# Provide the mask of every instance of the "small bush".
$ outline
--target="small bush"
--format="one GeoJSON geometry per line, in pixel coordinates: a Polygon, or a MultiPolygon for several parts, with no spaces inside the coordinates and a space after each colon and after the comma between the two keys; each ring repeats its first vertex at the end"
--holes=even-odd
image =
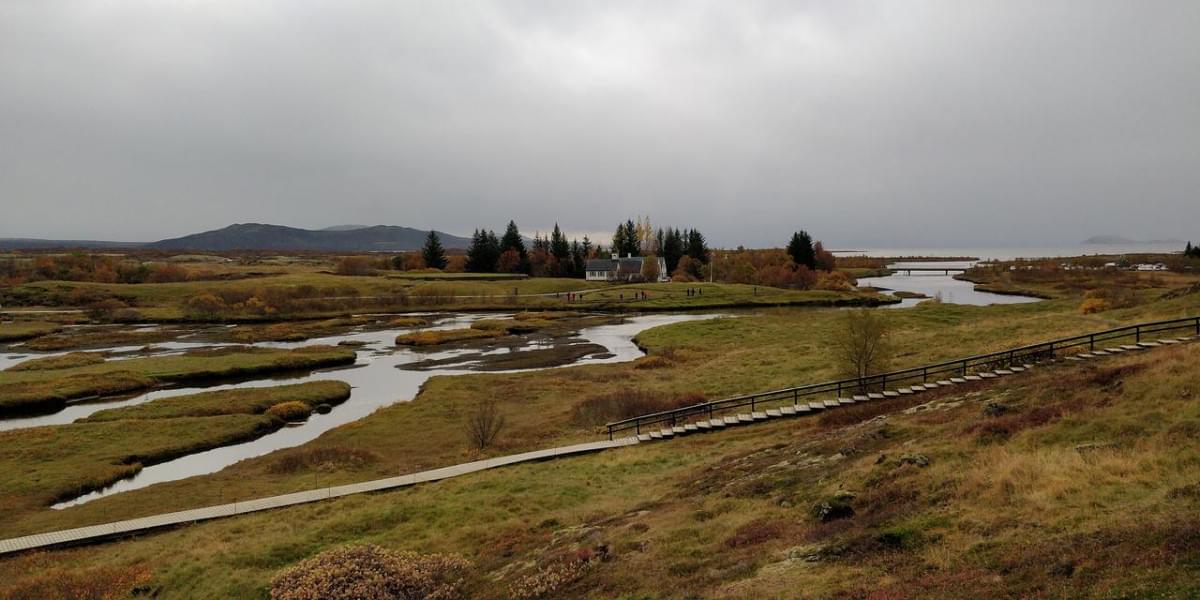
{"type": "Polygon", "coordinates": [[[0,596],[13,600],[102,600],[127,597],[150,577],[145,566],[123,567],[101,567],[86,569],[69,569],[39,565],[31,573],[31,578],[18,581],[15,586],[0,590],[0,596]]]}
{"type": "Polygon", "coordinates": [[[437,554],[420,555],[412,552],[394,552],[375,546],[353,546],[332,549],[301,562],[277,575],[272,582],[271,597],[276,600],[450,600],[464,597],[463,588],[472,563],[458,556],[437,554]]]}
{"type": "Polygon", "coordinates": [[[285,451],[268,466],[267,471],[274,474],[291,474],[306,470],[312,470],[328,472],[357,469],[379,462],[379,455],[368,450],[338,446],[332,447],[319,447],[305,450],[299,449],[285,451]]]}
{"type": "Polygon", "coordinates": [[[464,427],[466,435],[473,448],[482,450],[492,446],[505,425],[505,416],[500,413],[497,403],[494,399],[488,399],[479,403],[476,408],[467,418],[464,427]]]}
{"type": "Polygon", "coordinates": [[[593,560],[586,557],[575,560],[563,561],[544,567],[533,573],[522,577],[512,584],[509,591],[510,597],[519,600],[533,600],[541,598],[556,597],[555,593],[581,578],[593,564],[593,560]]]}
{"type": "Polygon", "coordinates": [[[1083,314],[1090,314],[1107,311],[1112,308],[1111,304],[1106,300],[1099,298],[1089,298],[1084,300],[1080,307],[1080,312],[1083,314]]]}
{"type": "Polygon", "coordinates": [[[265,414],[290,422],[295,421],[304,420],[311,414],[312,410],[307,404],[297,401],[289,401],[276,404],[267,409],[265,414]]]}
{"type": "Polygon", "coordinates": [[[724,545],[729,548],[737,548],[757,545],[782,536],[786,528],[783,522],[775,520],[763,520],[759,519],[742,525],[728,538],[724,541],[724,545]]]}
{"type": "Polygon", "coordinates": [[[662,356],[647,356],[637,360],[634,364],[634,368],[640,370],[646,370],[664,368],[673,366],[673,362],[670,360],[662,356]]]}
{"type": "Polygon", "coordinates": [[[707,401],[703,393],[695,392],[673,394],[628,388],[608,393],[591,396],[577,403],[573,410],[572,423],[582,426],[595,426],[636,416],[693,405],[707,401]]]}

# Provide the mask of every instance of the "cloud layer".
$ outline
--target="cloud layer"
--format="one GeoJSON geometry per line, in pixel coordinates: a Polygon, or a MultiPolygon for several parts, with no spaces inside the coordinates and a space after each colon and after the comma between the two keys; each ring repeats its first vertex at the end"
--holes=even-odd
{"type": "Polygon", "coordinates": [[[499,228],[512,217],[528,232],[561,223],[570,231],[604,231],[626,216],[649,214],[655,223],[697,226],[720,244],[777,245],[802,226],[836,246],[1051,243],[1111,232],[1139,238],[1200,236],[1200,3],[1078,1],[806,2],[405,2],[17,0],[0,4],[0,235],[149,240],[250,220],[316,228],[345,222],[398,224],[466,233],[480,225],[499,228]]]}

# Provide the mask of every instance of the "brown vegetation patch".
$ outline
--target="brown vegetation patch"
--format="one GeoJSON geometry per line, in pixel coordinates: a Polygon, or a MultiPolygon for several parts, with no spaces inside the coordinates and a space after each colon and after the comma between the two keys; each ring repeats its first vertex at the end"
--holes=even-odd
{"type": "Polygon", "coordinates": [[[768,541],[782,537],[790,528],[791,523],[783,520],[765,518],[755,520],[744,524],[737,528],[734,533],[723,541],[723,545],[728,548],[740,548],[758,545],[768,541]]]}
{"type": "Polygon", "coordinates": [[[634,417],[698,404],[706,401],[704,394],[699,392],[688,392],[675,394],[631,388],[626,388],[615,391],[591,396],[577,403],[573,408],[571,420],[573,424],[583,426],[595,426],[634,417]]]}
{"type": "Polygon", "coordinates": [[[380,462],[381,458],[378,454],[369,450],[344,446],[325,446],[307,449],[301,448],[284,451],[267,466],[267,472],[274,474],[292,474],[303,471],[314,471],[333,472],[347,470],[356,470],[380,462]]]}

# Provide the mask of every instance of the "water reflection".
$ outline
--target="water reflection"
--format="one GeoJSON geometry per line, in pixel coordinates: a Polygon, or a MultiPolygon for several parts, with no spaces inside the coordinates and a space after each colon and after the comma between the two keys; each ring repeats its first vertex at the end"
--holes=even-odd
{"type": "MultiPolygon", "coordinates": [[[[898,273],[883,277],[860,278],[857,283],[861,287],[873,287],[882,289],[923,294],[929,298],[940,297],[941,301],[948,303],[971,305],[1011,304],[1036,302],[1041,299],[1025,296],[998,294],[974,290],[975,283],[954,279],[955,271],[950,274],[915,272],[910,274],[898,273]]],[[[973,262],[915,262],[913,263],[895,263],[888,266],[892,269],[900,269],[908,267],[962,269],[971,267],[973,262]]],[[[914,306],[928,298],[904,298],[901,303],[886,306],[892,308],[902,308],[914,306]]]]}

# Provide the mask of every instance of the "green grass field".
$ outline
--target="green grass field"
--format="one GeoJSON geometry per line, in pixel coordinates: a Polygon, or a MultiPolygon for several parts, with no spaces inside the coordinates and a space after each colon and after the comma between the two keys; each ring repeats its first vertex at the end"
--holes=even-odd
{"type": "MultiPolygon", "coordinates": [[[[851,409],[827,418],[791,421],[584,458],[528,465],[389,494],[358,497],[191,527],[109,546],[52,552],[56,567],[36,556],[0,561],[11,588],[74,572],[129,574],[163,594],[208,597],[262,596],[272,573],[322,549],[344,542],[371,542],[413,550],[465,552],[480,568],[475,590],[485,597],[503,597],[517,579],[583,548],[604,544],[612,555],[563,589],[566,596],[682,597],[682,589],[716,597],[779,596],[796,589],[814,589],[814,595],[857,597],[869,589],[887,590],[891,597],[958,597],[1003,589],[1008,596],[1096,596],[1108,592],[1185,594],[1197,553],[1186,541],[1187,486],[1200,480],[1195,451],[1176,452],[1175,439],[1194,445],[1195,348],[1122,359],[1145,366],[1079,378],[1048,370],[1021,383],[975,391],[956,388],[948,408],[908,415],[890,410],[886,421],[861,424],[879,413],[851,409]],[[1078,530],[1120,549],[1171,548],[1136,566],[1137,576],[1118,581],[1124,553],[1103,551],[1093,563],[1072,536],[1078,530]],[[833,497],[839,488],[853,492],[854,517],[829,523],[813,519],[811,507],[833,497]],[[1127,455],[1087,466],[1111,441],[1127,455]],[[982,421],[988,402],[1006,405],[1000,421],[982,421]],[[1059,555],[1074,563],[1051,573],[1044,562],[1059,555]],[[1074,450],[1099,443],[1096,456],[1074,450]],[[928,468],[916,465],[915,453],[930,459],[928,468]],[[200,576],[202,588],[185,588],[200,576]]],[[[388,406],[305,445],[238,463],[216,474],[156,485],[58,512],[35,509],[28,499],[13,501],[12,519],[0,524],[0,535],[18,535],[393,475],[495,455],[599,438],[597,428],[578,420],[578,410],[591,398],[624,390],[714,398],[829,379],[839,373],[828,352],[842,313],[838,310],[765,308],[737,318],[689,322],[648,330],[637,339],[654,357],[625,364],[584,366],[533,373],[501,373],[431,378],[415,401],[388,406]],[[509,422],[494,447],[483,453],[469,449],[462,424],[482,398],[495,398],[509,422]]],[[[1182,281],[1134,290],[1134,306],[1084,315],[1076,293],[1048,302],[983,307],[930,303],[910,309],[879,312],[892,326],[896,367],[910,366],[1140,321],[1200,313],[1200,294],[1174,291],[1182,281]]]]}

